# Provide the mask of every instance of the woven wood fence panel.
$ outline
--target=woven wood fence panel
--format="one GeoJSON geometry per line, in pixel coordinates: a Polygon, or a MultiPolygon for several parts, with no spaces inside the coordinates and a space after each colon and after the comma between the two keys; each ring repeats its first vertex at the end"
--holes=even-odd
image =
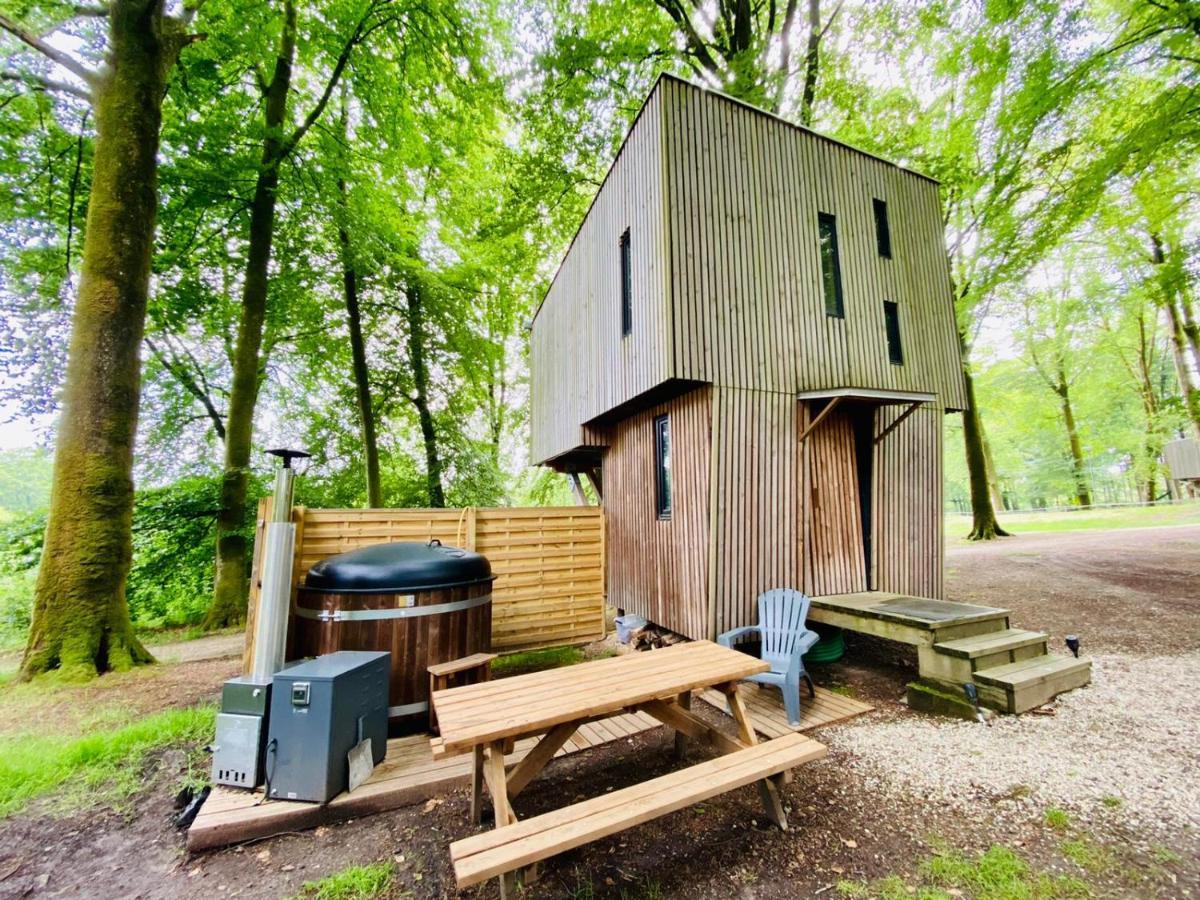
{"type": "MultiPolygon", "coordinates": [[[[426,541],[436,538],[443,543],[475,550],[488,558],[497,577],[493,594],[492,639],[494,650],[513,651],[591,641],[604,637],[604,518],[599,507],[416,509],[314,509],[295,507],[292,517],[297,526],[293,592],[311,566],[327,557],[372,544],[399,541],[426,541]]],[[[271,511],[268,498],[259,504],[247,632],[247,663],[260,587],[259,569],[264,525],[271,511]]]]}

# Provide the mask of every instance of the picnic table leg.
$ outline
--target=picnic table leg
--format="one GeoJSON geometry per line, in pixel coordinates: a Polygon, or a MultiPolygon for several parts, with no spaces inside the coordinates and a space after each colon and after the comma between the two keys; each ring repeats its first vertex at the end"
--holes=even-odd
{"type": "MultiPolygon", "coordinates": [[[[509,804],[504,758],[504,740],[489,743],[485,752],[484,769],[486,780],[492,798],[496,828],[500,828],[518,821],[509,804]]],[[[506,900],[516,896],[517,882],[516,873],[509,872],[499,876],[501,899],[506,900]]]]}
{"type": "MultiPolygon", "coordinates": [[[[683,760],[686,755],[688,743],[688,738],[686,734],[680,730],[676,729],[674,737],[674,756],[676,760],[683,760]]],[[[678,705],[685,710],[690,710],[692,705],[692,693],[689,691],[683,693],[678,696],[678,705]]]]}
{"type": "Polygon", "coordinates": [[[482,793],[484,773],[484,750],[482,746],[476,746],[473,755],[471,806],[471,823],[477,825],[481,823],[483,798],[482,793]]]}
{"type": "MultiPolygon", "coordinates": [[[[787,831],[786,815],[779,796],[779,789],[784,781],[779,775],[758,781],[758,787],[767,818],[782,830],[787,831]]],[[[757,745],[757,736],[745,708],[735,682],[722,687],[727,698],[732,715],[742,741],[749,745],[757,745]]]]}

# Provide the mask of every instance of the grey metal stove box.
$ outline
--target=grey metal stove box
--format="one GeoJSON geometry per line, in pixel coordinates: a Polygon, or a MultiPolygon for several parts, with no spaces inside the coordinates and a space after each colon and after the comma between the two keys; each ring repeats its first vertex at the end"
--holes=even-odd
{"type": "Polygon", "coordinates": [[[271,798],[325,802],[347,789],[349,773],[348,753],[362,738],[371,738],[373,762],[377,765],[386,755],[389,660],[388,652],[360,651],[339,651],[286,668],[274,676],[265,773],[271,798]]]}

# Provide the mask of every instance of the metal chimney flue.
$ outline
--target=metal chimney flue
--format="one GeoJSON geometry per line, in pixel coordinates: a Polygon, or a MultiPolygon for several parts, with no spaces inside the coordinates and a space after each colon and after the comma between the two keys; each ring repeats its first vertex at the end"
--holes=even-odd
{"type": "Polygon", "coordinates": [[[292,460],[309,458],[310,454],[300,450],[274,449],[266,452],[282,460],[276,474],[271,516],[264,529],[265,546],[262,564],[262,584],[255,628],[255,639],[251,675],[255,680],[266,681],[282,668],[285,661],[287,624],[291,593],[291,580],[295,543],[295,525],[291,521],[291,514],[295,473],[292,460]]]}

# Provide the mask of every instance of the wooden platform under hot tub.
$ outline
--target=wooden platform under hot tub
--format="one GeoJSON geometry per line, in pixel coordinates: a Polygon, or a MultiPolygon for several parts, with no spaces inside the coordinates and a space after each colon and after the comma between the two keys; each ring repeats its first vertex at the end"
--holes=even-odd
{"type": "MultiPolygon", "coordinates": [[[[460,787],[469,787],[470,756],[433,761],[427,734],[389,740],[387,756],[364,785],[351,794],[341,794],[327,805],[282,801],[261,802],[262,793],[215,787],[187,834],[187,849],[198,851],[264,838],[276,834],[314,827],[324,823],[386,811],[420,803],[460,787]]],[[[661,725],[646,713],[623,715],[583,725],[555,757],[623,739],[661,725]]],[[[801,732],[844,720],[870,710],[871,706],[818,687],[815,700],[803,699],[801,732]]],[[[767,739],[790,732],[777,689],[755,690],[752,686],[748,692],[748,711],[758,733],[767,739]]],[[[521,759],[538,740],[533,738],[517,743],[515,751],[505,759],[510,765],[521,759]]]]}

